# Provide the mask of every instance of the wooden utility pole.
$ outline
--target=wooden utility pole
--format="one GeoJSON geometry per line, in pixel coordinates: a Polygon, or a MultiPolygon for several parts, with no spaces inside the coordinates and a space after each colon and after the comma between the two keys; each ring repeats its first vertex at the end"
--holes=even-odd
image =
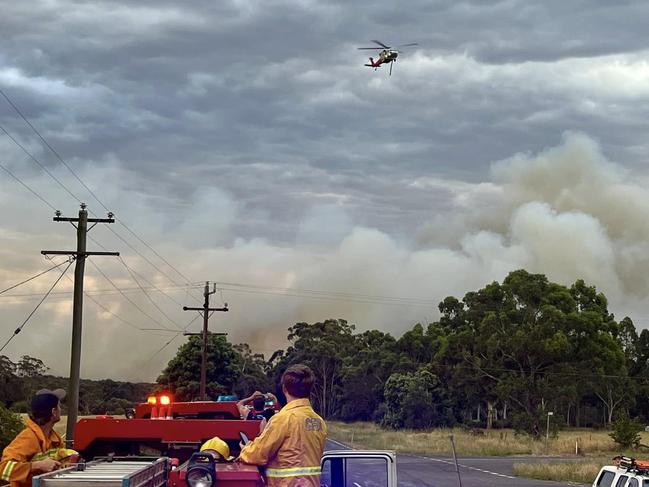
{"type": "MultiPolygon", "coordinates": [[[[209,295],[216,293],[216,284],[214,284],[214,288],[211,292],[209,289],[209,281],[206,281],[204,289],[204,304],[202,308],[194,307],[183,307],[183,311],[197,311],[202,312],[203,320],[203,329],[202,333],[203,345],[201,367],[200,390],[199,394],[201,400],[205,401],[207,399],[206,394],[206,379],[208,338],[209,330],[208,332],[209,312],[212,311],[218,311],[225,312],[229,311],[226,302],[223,308],[209,308],[209,295]]],[[[198,335],[198,333],[184,333],[184,335],[198,335]]],[[[228,335],[225,333],[216,333],[216,335],[228,335]]]]}
{"type": "Polygon", "coordinates": [[[66,445],[72,446],[74,438],[74,432],[78,413],[81,351],[82,335],[83,295],[85,260],[88,255],[119,256],[119,252],[86,252],[86,233],[98,223],[114,223],[113,213],[109,213],[107,219],[89,218],[85,203],[82,203],[78,218],[61,217],[61,212],[57,210],[53,220],[58,222],[65,221],[70,222],[77,230],[77,251],[40,251],[44,255],[75,255],[75,270],[73,304],[71,359],[69,383],[67,394],[67,400],[68,412],[66,432],[66,445]],[[96,224],[88,228],[88,222],[96,224]]]}

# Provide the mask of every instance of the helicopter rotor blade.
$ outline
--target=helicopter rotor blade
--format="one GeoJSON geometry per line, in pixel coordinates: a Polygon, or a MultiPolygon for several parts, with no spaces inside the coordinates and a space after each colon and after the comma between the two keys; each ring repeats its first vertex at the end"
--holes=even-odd
{"type": "Polygon", "coordinates": [[[405,44],[397,46],[398,47],[403,47],[416,46],[420,45],[417,43],[408,43],[410,44],[405,44]]]}
{"type": "Polygon", "coordinates": [[[386,49],[390,49],[390,46],[388,46],[381,42],[377,40],[371,40],[371,42],[373,42],[386,49]]]}
{"type": "Polygon", "coordinates": [[[393,60],[390,64],[390,67],[389,76],[391,76],[394,62],[393,60]]]}
{"type": "Polygon", "coordinates": [[[379,50],[382,48],[376,47],[363,47],[359,48],[356,49],[360,50],[379,50]]]}

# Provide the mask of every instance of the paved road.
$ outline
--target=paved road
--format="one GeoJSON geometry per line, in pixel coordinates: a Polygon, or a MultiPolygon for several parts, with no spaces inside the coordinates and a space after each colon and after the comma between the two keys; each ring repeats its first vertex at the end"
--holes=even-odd
{"type": "MultiPolygon", "coordinates": [[[[548,460],[538,457],[468,457],[459,459],[462,487],[558,487],[588,485],[523,479],[512,476],[512,464],[521,462],[528,463],[544,462],[548,460]]],[[[459,486],[458,477],[452,458],[440,457],[429,457],[417,455],[398,454],[397,459],[398,483],[399,487],[452,487],[459,486]]],[[[385,483],[385,473],[368,463],[357,462],[354,466],[355,471],[351,473],[347,487],[383,487],[385,483]]],[[[348,449],[345,445],[329,440],[327,444],[327,450],[348,449]]]]}

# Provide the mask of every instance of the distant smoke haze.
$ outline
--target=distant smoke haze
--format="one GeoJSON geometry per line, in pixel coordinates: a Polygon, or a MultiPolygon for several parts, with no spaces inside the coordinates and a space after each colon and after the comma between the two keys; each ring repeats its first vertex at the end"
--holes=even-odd
{"type": "MultiPolygon", "coordinates": [[[[546,274],[552,280],[569,285],[581,277],[605,293],[618,319],[628,314],[641,329],[649,323],[645,310],[649,293],[649,192],[646,175],[630,173],[606,159],[596,141],[580,133],[567,133],[559,145],[534,154],[518,154],[492,165],[489,180],[477,184],[432,177],[398,181],[405,188],[449,195],[443,208],[430,207],[429,218],[411,235],[394,234],[390,228],[373,228],[359,224],[352,210],[354,201],[341,194],[320,204],[316,196],[297,227],[288,231],[293,244],[279,244],[269,239],[238,236],[237,224],[250,218],[267,218],[263,213],[248,215],[236,196],[218,188],[198,187],[186,202],[168,203],[163,186],[142,191],[117,159],[102,161],[103,172],[89,171],[81,175],[94,187],[101,187],[105,201],[121,201],[122,218],[197,286],[192,292],[175,289],[168,292],[181,304],[198,305],[203,279],[265,287],[241,288],[227,284],[212,298],[215,305],[227,300],[232,311],[213,315],[210,330],[227,332],[232,343],[244,341],[267,356],[285,344],[287,328],[296,322],[343,318],[357,325],[358,330],[377,328],[398,336],[417,322],[431,322],[438,317],[437,303],[449,294],[459,297],[519,268],[546,274]],[[347,293],[342,300],[319,294],[318,299],[275,295],[271,287],[347,293]],[[431,303],[366,303],[361,295],[415,298],[431,303]],[[108,178],[116,184],[102,185],[108,178]]],[[[83,376],[153,380],[182,342],[180,338],[149,360],[173,335],[165,332],[139,332],[85,299],[83,376]]],[[[73,248],[73,227],[51,222],[51,211],[26,193],[4,198],[13,182],[5,177],[0,183],[0,201],[7,215],[30,214],[28,221],[13,216],[3,223],[4,247],[0,250],[4,271],[0,281],[3,288],[47,267],[38,254],[39,250],[73,248]]],[[[24,353],[43,359],[57,374],[68,375],[71,307],[69,296],[52,296],[5,351],[14,360],[24,353]]],[[[121,250],[128,265],[162,289],[171,285],[167,278],[150,267],[104,228],[97,227],[90,234],[110,250],[121,250]]],[[[3,338],[22,322],[39,298],[3,298],[3,338]]],[[[159,328],[118,294],[97,296],[108,309],[140,327],[159,328]]],[[[92,258],[120,287],[131,288],[136,285],[115,257],[92,258]]],[[[181,311],[178,304],[154,291],[150,295],[178,323],[184,326],[196,315],[181,311]]],[[[140,292],[127,295],[165,327],[173,327],[140,292]]],[[[108,289],[112,286],[88,263],[85,289],[108,289]]],[[[14,292],[45,292],[56,276],[54,272],[14,292]]],[[[54,200],[57,194],[51,182],[34,173],[25,180],[39,188],[50,188],[42,194],[54,200]]],[[[143,252],[179,283],[184,280],[142,248],[143,252]]],[[[71,282],[64,278],[57,291],[71,289],[71,282]]],[[[190,329],[198,332],[201,322],[198,318],[190,329]]],[[[117,224],[114,229],[127,236],[117,224]]]]}

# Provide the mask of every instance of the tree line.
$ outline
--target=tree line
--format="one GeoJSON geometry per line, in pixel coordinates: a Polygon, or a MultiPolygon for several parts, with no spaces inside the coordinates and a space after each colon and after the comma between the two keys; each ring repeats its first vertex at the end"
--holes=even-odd
{"type": "MultiPolygon", "coordinates": [[[[209,344],[208,392],[212,395],[234,392],[244,396],[255,390],[270,390],[281,396],[278,386],[282,372],[292,363],[306,363],[314,370],[317,380],[313,397],[314,406],[325,418],[349,421],[374,421],[391,428],[424,428],[461,425],[469,427],[512,427],[538,437],[545,433],[546,421],[550,416],[552,427],[605,427],[621,412],[649,421],[649,330],[637,331],[630,317],[617,321],[609,311],[606,297],[580,279],[570,286],[550,282],[545,275],[518,270],[510,273],[501,283],[494,282],[459,299],[450,295],[439,304],[440,319],[427,325],[417,324],[398,338],[379,330],[356,332],[355,326],[340,318],[314,323],[298,323],[287,329],[289,346],[268,358],[251,352],[247,345],[230,345],[223,337],[211,336],[209,344]]],[[[201,344],[197,336],[183,344],[158,379],[158,387],[174,391],[179,398],[189,399],[197,394],[201,344]]]]}
{"type": "MultiPolygon", "coordinates": [[[[580,279],[570,286],[550,282],[545,275],[518,270],[510,273],[501,283],[493,282],[460,298],[448,296],[439,304],[440,318],[431,324],[417,324],[398,337],[379,330],[356,331],[355,326],[340,318],[313,323],[297,323],[287,329],[288,347],[267,357],[254,353],[247,344],[232,345],[223,336],[209,335],[208,348],[207,392],[210,397],[233,393],[243,397],[256,390],[271,391],[283,400],[278,382],[284,370],[293,363],[306,363],[316,372],[313,405],[326,418],[347,421],[373,421],[390,428],[422,428],[463,425],[469,427],[512,427],[538,437],[545,432],[546,419],[551,418],[551,427],[606,427],[621,413],[649,422],[649,330],[637,331],[630,317],[617,321],[609,311],[606,297],[580,279]]],[[[80,414],[122,413],[124,408],[144,400],[154,389],[172,392],[178,401],[198,398],[202,339],[193,335],[181,346],[157,379],[156,385],[111,381],[81,381],[80,414]]],[[[0,401],[16,411],[27,411],[27,400],[37,388],[67,387],[67,379],[47,376],[47,367],[39,360],[25,355],[16,364],[0,356],[0,401]]]]}
{"type": "MultiPolygon", "coordinates": [[[[67,389],[69,379],[48,374],[48,367],[39,359],[24,354],[17,362],[12,362],[7,356],[0,356],[0,404],[14,412],[21,413],[29,412],[31,396],[37,391],[44,388],[51,389],[60,388],[67,389]]],[[[141,402],[153,388],[155,384],[147,383],[133,383],[108,379],[98,380],[81,379],[80,387],[79,413],[85,415],[110,413],[115,414],[124,414],[124,408],[131,407],[134,403],[141,402]]],[[[62,405],[63,413],[66,413],[65,401],[62,405]]]]}

